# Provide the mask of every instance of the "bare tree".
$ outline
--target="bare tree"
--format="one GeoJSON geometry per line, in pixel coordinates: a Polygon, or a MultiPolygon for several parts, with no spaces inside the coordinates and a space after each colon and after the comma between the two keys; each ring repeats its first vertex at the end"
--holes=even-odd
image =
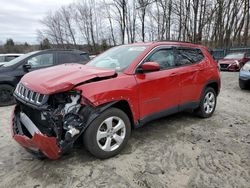
{"type": "Polygon", "coordinates": [[[49,13],[42,21],[45,29],[39,31],[40,41],[46,38],[52,43],[65,48],[70,45],[75,47],[80,43],[85,43],[92,48],[93,51],[98,51],[98,46],[115,45],[140,41],[167,40],[179,40],[208,45],[211,47],[228,47],[235,46],[250,45],[250,0],[156,0],[104,0],[100,1],[92,0],[86,0],[78,3],[62,7],[53,13],[49,13]]]}

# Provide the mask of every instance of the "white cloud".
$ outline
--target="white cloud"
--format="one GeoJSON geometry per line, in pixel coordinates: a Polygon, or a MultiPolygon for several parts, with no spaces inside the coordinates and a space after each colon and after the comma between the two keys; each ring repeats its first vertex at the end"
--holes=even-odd
{"type": "Polygon", "coordinates": [[[36,33],[37,29],[43,28],[40,22],[49,11],[55,11],[64,5],[67,5],[73,2],[75,2],[78,0],[12,0],[8,1],[4,0],[0,0],[1,7],[0,10],[0,41],[4,41],[8,38],[12,38],[14,41],[21,42],[37,43],[37,37],[36,33]]]}

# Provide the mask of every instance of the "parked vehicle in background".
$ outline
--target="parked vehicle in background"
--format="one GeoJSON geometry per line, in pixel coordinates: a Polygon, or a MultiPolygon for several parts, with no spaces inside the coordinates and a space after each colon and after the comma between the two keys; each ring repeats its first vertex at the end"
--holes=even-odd
{"type": "Polygon", "coordinates": [[[85,52],[77,50],[44,50],[42,51],[37,51],[28,53],[10,61],[6,63],[0,67],[0,106],[4,106],[14,104],[15,101],[13,96],[13,92],[15,87],[22,77],[24,75],[29,72],[40,69],[61,64],[68,63],[79,63],[84,64],[89,61],[89,55],[85,52]]]}
{"type": "Polygon", "coordinates": [[[90,58],[91,60],[95,58],[97,55],[90,55],[90,58]]]}
{"type": "Polygon", "coordinates": [[[24,76],[16,88],[14,95],[18,101],[15,108],[12,127],[14,139],[22,146],[37,153],[41,153],[51,159],[56,159],[72,148],[75,141],[81,136],[88,151],[98,158],[109,158],[119,153],[125,146],[129,138],[132,127],[139,127],[152,120],[185,110],[192,110],[203,118],[211,117],[215,110],[217,96],[220,90],[220,78],[217,64],[205,47],[188,43],[174,42],[155,42],[151,43],[142,43],[119,46],[111,49],[101,54],[85,65],[73,64],[63,65],[32,72],[24,76]]]}
{"type": "Polygon", "coordinates": [[[243,52],[238,52],[236,53],[231,53],[227,55],[222,59],[218,61],[220,68],[220,70],[225,71],[238,71],[243,67],[246,62],[250,60],[249,56],[248,58],[247,55],[247,53],[243,52]]]}
{"type": "Polygon", "coordinates": [[[250,61],[248,61],[242,68],[240,71],[239,80],[239,85],[241,89],[245,89],[250,88],[250,61]]]}
{"type": "Polygon", "coordinates": [[[1,66],[5,63],[10,61],[24,54],[0,54],[0,66],[1,66]]]}

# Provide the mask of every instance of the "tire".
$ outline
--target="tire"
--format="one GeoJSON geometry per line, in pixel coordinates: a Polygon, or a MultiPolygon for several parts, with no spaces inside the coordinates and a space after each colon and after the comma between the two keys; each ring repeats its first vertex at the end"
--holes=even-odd
{"type": "Polygon", "coordinates": [[[121,110],[117,108],[109,108],[100,114],[100,116],[93,121],[86,130],[83,135],[83,141],[86,148],[93,155],[98,158],[104,159],[112,157],[118,154],[126,145],[131,133],[131,124],[129,119],[127,115],[121,110]],[[115,128],[119,123],[119,128],[115,128]]]}
{"type": "Polygon", "coordinates": [[[5,106],[7,106],[15,104],[15,100],[13,95],[14,89],[14,87],[10,85],[5,84],[1,84],[3,85],[0,85],[0,107],[5,106]]]}
{"type": "Polygon", "coordinates": [[[243,81],[239,80],[239,86],[242,90],[246,89],[246,86],[243,81]]]}
{"type": "Polygon", "coordinates": [[[207,87],[203,93],[200,102],[198,109],[197,108],[196,113],[199,117],[204,118],[208,118],[212,116],[215,110],[217,102],[217,97],[216,93],[214,89],[210,87],[207,87]]]}

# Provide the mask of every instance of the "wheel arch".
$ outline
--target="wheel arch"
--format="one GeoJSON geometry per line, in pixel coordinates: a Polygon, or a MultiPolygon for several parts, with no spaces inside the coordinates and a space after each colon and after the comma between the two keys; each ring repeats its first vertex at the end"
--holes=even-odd
{"type": "Polygon", "coordinates": [[[129,101],[123,100],[119,100],[121,101],[118,101],[111,106],[112,107],[113,107],[117,108],[121,110],[128,115],[130,122],[132,127],[134,127],[134,119],[132,111],[128,102],[129,101]]]}
{"type": "Polygon", "coordinates": [[[214,89],[215,90],[217,97],[219,95],[220,89],[220,83],[219,85],[218,81],[214,80],[211,80],[207,82],[203,89],[202,94],[203,94],[206,88],[210,87],[214,89]]]}

